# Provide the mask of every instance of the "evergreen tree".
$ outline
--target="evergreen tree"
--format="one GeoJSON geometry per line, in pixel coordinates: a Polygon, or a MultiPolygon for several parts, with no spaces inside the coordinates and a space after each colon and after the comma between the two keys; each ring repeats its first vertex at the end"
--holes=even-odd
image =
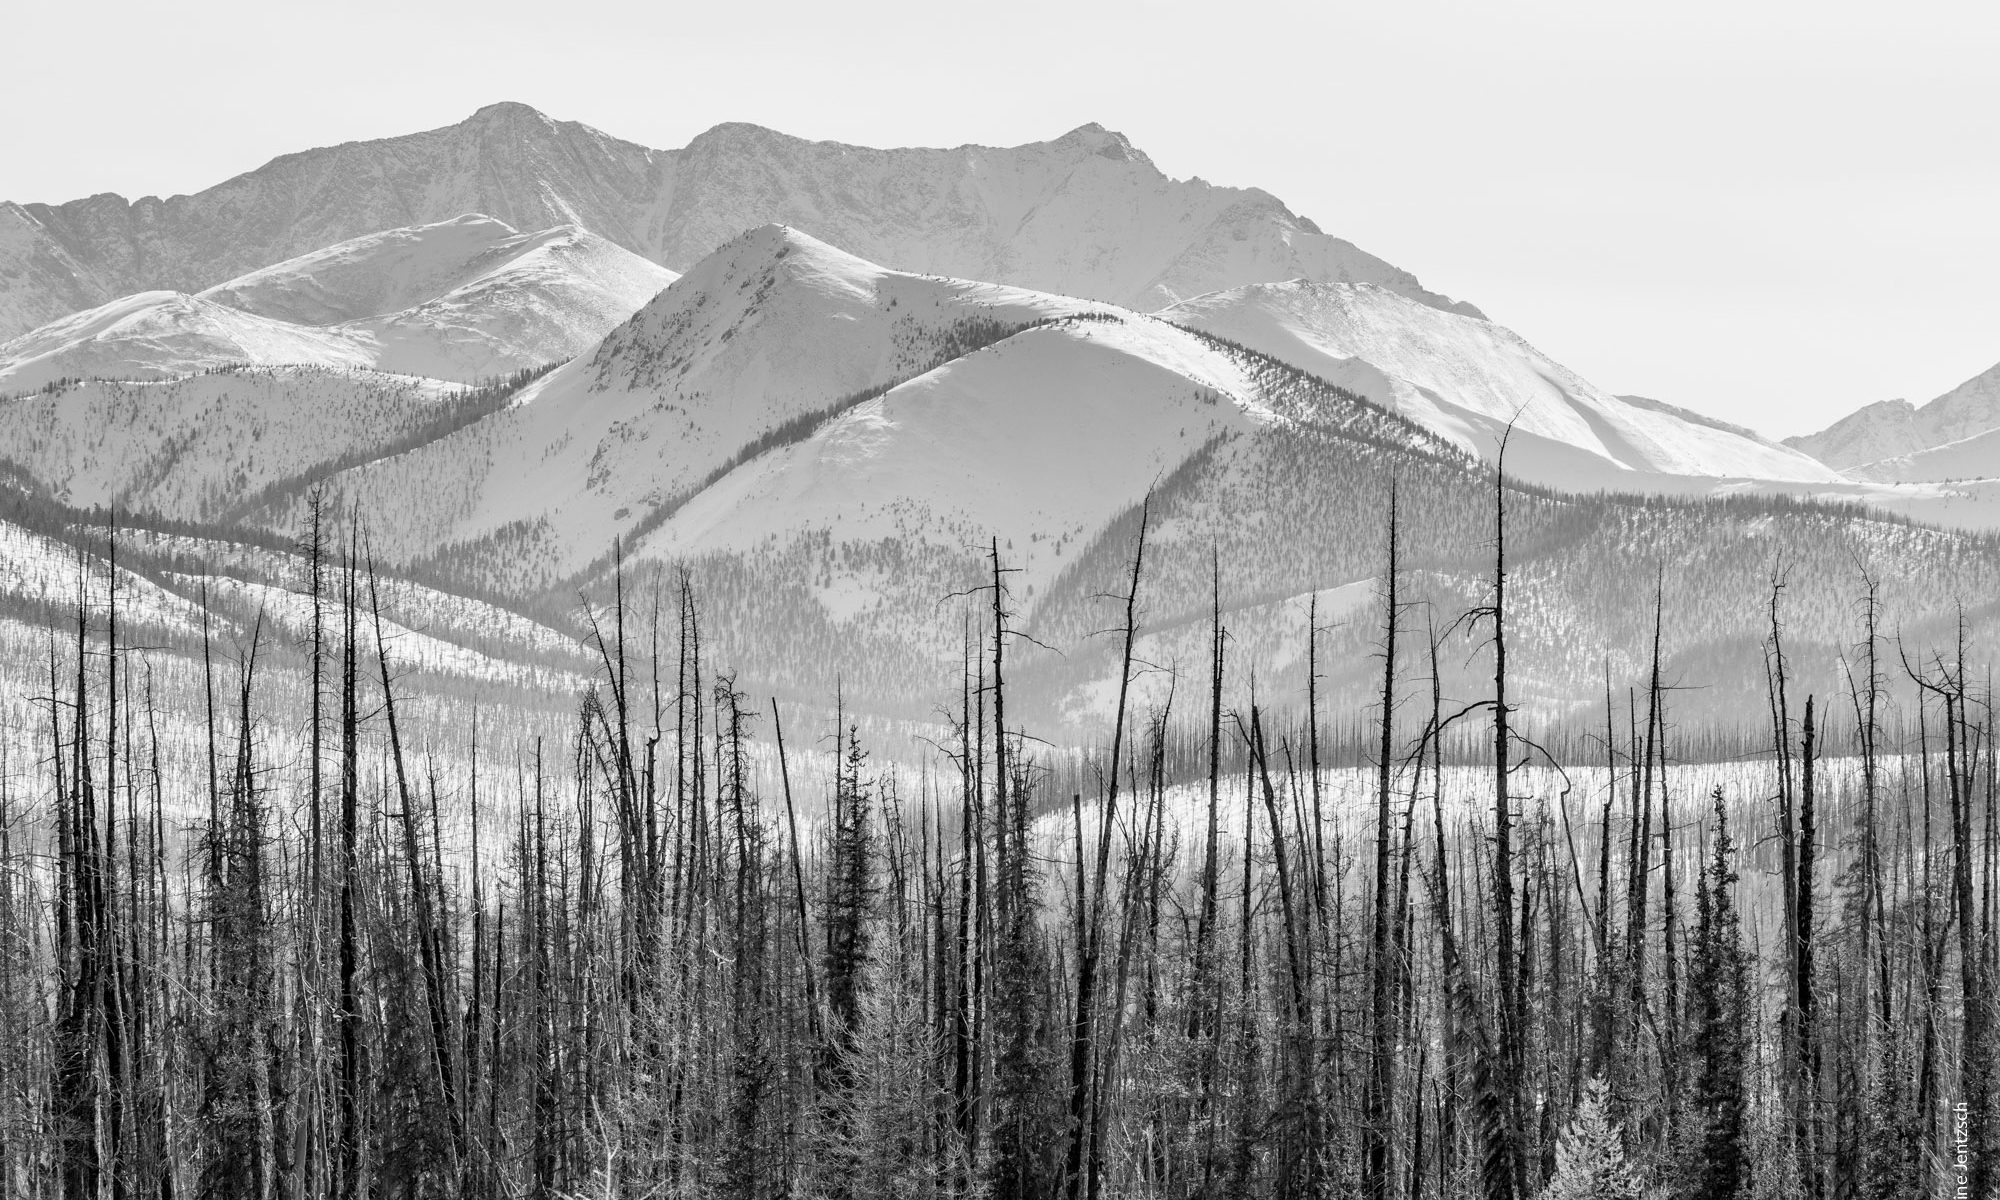
{"type": "Polygon", "coordinates": [[[869,918],[876,889],[873,876],[872,785],[863,775],[867,757],[859,742],[858,726],[850,723],[836,780],[827,886],[825,972],[832,1038],[837,1047],[845,1048],[858,1017],[859,1002],[870,957],[869,918]]]}
{"type": "Polygon", "coordinates": [[[1715,836],[1711,857],[1697,894],[1697,929],[1689,980],[1690,1019],[1699,1147],[1690,1164],[1690,1195],[1705,1200],[1732,1200],[1748,1191],[1749,1168],[1745,1150],[1747,1040],[1751,1032],[1748,964],[1733,894],[1737,881],[1721,788],[1713,792],[1715,836]]]}
{"type": "Polygon", "coordinates": [[[1609,1087],[1602,1078],[1593,1078],[1585,1083],[1582,1101],[1556,1146],[1556,1171],[1543,1195],[1543,1200],[1637,1200],[1645,1192],[1637,1169],[1626,1158],[1622,1134],[1609,1115],[1609,1087]]]}
{"type": "Polygon", "coordinates": [[[914,1200],[951,1194],[949,1183],[966,1172],[962,1144],[934,1119],[948,1096],[932,1070],[939,1059],[941,1042],[922,1020],[921,999],[898,971],[882,966],[872,968],[842,1054],[844,1074],[854,1082],[836,1100],[834,1135],[829,1141],[827,1194],[878,1200],[914,1200]]]}

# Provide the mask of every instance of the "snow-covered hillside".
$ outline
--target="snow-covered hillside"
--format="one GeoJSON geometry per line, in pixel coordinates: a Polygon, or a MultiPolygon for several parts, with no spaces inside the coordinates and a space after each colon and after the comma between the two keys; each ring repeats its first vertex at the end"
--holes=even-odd
{"type": "MultiPolygon", "coordinates": [[[[1031,329],[938,368],[846,412],[806,439],[751,461],[703,492],[640,546],[638,555],[677,559],[715,551],[747,551],[767,542],[823,532],[849,542],[893,541],[907,553],[927,545],[962,550],[998,537],[1008,544],[1025,592],[1046,584],[1063,564],[1064,549],[1089,537],[1220,435],[1248,432],[1275,417],[1274,400],[1228,354],[1160,321],[1134,316],[1110,321],[1077,320],[1031,329]]],[[[852,606],[866,602],[850,580],[835,603],[852,606]]]]}
{"type": "Polygon", "coordinates": [[[2000,428],[2000,364],[1919,407],[1903,399],[1867,405],[1816,434],[1786,439],[1789,444],[1859,479],[1902,482],[2000,477],[2000,439],[1981,437],[2000,428]]]}
{"type": "MultiPolygon", "coordinates": [[[[749,675],[813,693],[845,685],[922,709],[953,685],[967,604],[981,605],[988,540],[998,540],[1014,619],[1051,653],[1018,648],[1020,695],[1096,720],[1108,712],[1112,638],[1142,498],[1153,495],[1144,585],[1155,699],[1164,699],[1170,664],[1199,661],[1208,616],[1211,553],[1221,561],[1236,668],[1279,691],[1302,688],[1302,596],[1324,591],[1325,688],[1352,697],[1365,687],[1375,625],[1352,610],[1381,568],[1389,489],[1398,489],[1410,602],[1457,614],[1486,602],[1491,555],[1493,477],[1421,429],[1270,359],[1144,315],[1028,328],[858,405],[799,440],[745,460],[625,548],[628,574],[688,568],[713,612],[703,636],[749,675]],[[1065,437],[1033,434],[1059,420],[1065,437]]],[[[1701,705],[1743,703],[1741,666],[1768,619],[1770,565],[1779,559],[1815,608],[1794,613],[1804,627],[1844,639],[1860,563],[1884,578],[1899,610],[1936,620],[1954,595],[1976,595],[2000,574],[1993,543],[1733,489],[1718,504],[1714,480],[1687,478],[1682,498],[1646,501],[1519,492],[1510,495],[1510,550],[1520,591],[1512,617],[1523,704],[1542,715],[1568,712],[1601,678],[1607,649],[1621,674],[1642,662],[1648,631],[1630,588],[1666,564],[1702,563],[1702,571],[1673,573],[1669,603],[1684,616],[1673,636],[1688,676],[1717,684],[1701,705]]],[[[1451,689],[1474,695],[1479,684],[1453,653],[1451,689]]],[[[1795,485],[1844,497],[1849,484],[1795,485]]],[[[608,567],[588,581],[609,588],[608,567]]]]}
{"type": "Polygon", "coordinates": [[[573,225],[514,235],[468,264],[467,277],[449,291],[396,312],[358,320],[351,325],[377,346],[375,365],[380,370],[466,381],[496,377],[583,353],[673,282],[677,274],[573,225]]]}
{"type": "MultiPolygon", "coordinates": [[[[0,603],[14,612],[43,610],[51,614],[76,611],[80,559],[75,544],[0,518],[0,603]]],[[[200,609],[181,595],[122,565],[115,578],[126,621],[191,637],[200,631],[200,609]]],[[[111,575],[100,560],[92,570],[94,588],[102,588],[111,575]]],[[[18,663],[0,663],[0,674],[9,666],[20,667],[18,663]]]]}
{"type": "Polygon", "coordinates": [[[1514,430],[1506,452],[1509,471],[1531,481],[1574,490],[1638,488],[1636,473],[1810,482],[1837,480],[1837,474],[1796,450],[1772,444],[1751,433],[1655,402],[1609,395],[1541,353],[1517,334],[1480,317],[1440,310],[1373,284],[1294,282],[1255,284],[1189,300],[1162,310],[1161,317],[1236,341],[1366,396],[1471,452],[1491,460],[1510,422],[1514,430]]]}
{"type": "Polygon", "coordinates": [[[1990,480],[2000,475],[2000,428],[1992,428],[1961,439],[1846,467],[1844,473],[1855,480],[1882,483],[1912,483],[1990,480]]]}
{"type": "Polygon", "coordinates": [[[62,379],[159,380],[234,363],[311,363],[331,367],[368,366],[368,349],[343,329],[316,329],[246,312],[201,297],[163,291],[137,294],[64,318],[0,345],[0,394],[32,391],[62,379]]]}
{"type": "Polygon", "coordinates": [[[58,502],[78,507],[115,506],[185,520],[217,520],[263,490],[351,457],[366,458],[447,421],[465,404],[466,389],[442,382],[353,369],[278,367],[218,371],[158,382],[91,381],[0,402],[0,454],[58,502]]]}
{"type": "Polygon", "coordinates": [[[244,275],[204,290],[203,297],[248,312],[303,325],[336,325],[390,314],[442,297],[509,263],[525,241],[532,246],[545,240],[539,236],[525,237],[512,227],[484,215],[468,214],[447,221],[388,230],[340,242],[244,275]]]}
{"type": "Polygon", "coordinates": [[[343,473],[332,482],[344,500],[400,516],[400,536],[384,530],[384,549],[412,558],[447,545],[501,537],[510,583],[553,582],[607,552],[611,540],[691,495],[756,443],[1025,324],[1104,307],[1014,288],[887,271],[786,227],[768,226],[747,232],[690,271],[596,348],[531,385],[505,410],[417,450],[343,473]]]}
{"type": "Polygon", "coordinates": [[[1265,191],[1168,178],[1121,135],[1088,124],[1052,140],[1019,146],[879,149],[799,139],[744,123],[718,125],[679,150],[652,150],[511,102],[486,106],[458,125],[380,141],[358,142],[292,154],[192,196],[130,200],[110,193],[57,205],[0,203],[0,337],[15,336],[59,317],[143,290],[195,292],[302,254],[387,229],[484,213],[521,231],[576,225],[668,268],[685,269],[753,225],[783,222],[897,269],[990,280],[1147,308],[1243,283],[1301,277],[1375,282],[1429,303],[1453,306],[1401,269],[1324,232],[1265,191]]]}
{"type": "MultiPolygon", "coordinates": [[[[205,639],[243,653],[256,635],[265,660],[283,661],[313,636],[309,563],[301,554],[272,547],[120,525],[115,582],[118,621],[126,647],[146,652],[148,689],[156,666],[165,690],[185,679],[205,639]]],[[[364,582],[366,606],[380,605],[382,643],[400,688],[412,691],[501,686],[525,695],[567,695],[584,686],[592,659],[576,638],[515,612],[405,578],[385,575],[364,582]]],[[[113,585],[103,528],[71,526],[56,533],[40,520],[27,525],[0,516],[0,682],[11,695],[23,695],[47,664],[22,648],[23,634],[39,625],[61,627],[73,622],[81,586],[97,637],[113,585]]],[[[338,590],[339,572],[330,564],[323,579],[330,592],[338,590]]],[[[376,633],[373,611],[364,619],[370,643],[376,633]]]]}
{"type": "Polygon", "coordinates": [[[0,392],[26,391],[62,378],[160,379],[229,364],[355,366],[464,382],[496,377],[574,355],[590,346],[671,282],[675,274],[573,225],[523,235],[501,222],[475,214],[432,225],[392,230],[343,242],[190,295],[161,291],[129,297],[57,321],[0,345],[0,392]]]}

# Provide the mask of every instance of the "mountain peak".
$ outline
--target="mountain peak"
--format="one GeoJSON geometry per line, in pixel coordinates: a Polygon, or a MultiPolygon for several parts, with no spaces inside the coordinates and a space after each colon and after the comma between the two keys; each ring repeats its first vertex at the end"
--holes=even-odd
{"type": "Polygon", "coordinates": [[[869,282],[884,272],[881,266],[843,250],[787,224],[772,222],[747,229],[694,265],[687,271],[691,287],[713,288],[726,293],[732,289],[723,280],[742,280],[780,273],[792,278],[808,277],[857,295],[872,290],[869,282]]]}
{"type": "Polygon", "coordinates": [[[716,251],[716,255],[746,250],[753,254],[782,255],[797,250],[841,254],[845,252],[788,224],[780,222],[768,222],[747,229],[716,251]]]}
{"type": "Polygon", "coordinates": [[[801,140],[789,135],[755,123],[738,121],[724,121],[707,128],[690,141],[687,148],[692,149],[698,145],[717,143],[728,145],[765,142],[776,140],[787,142],[801,140]]]}
{"type": "Polygon", "coordinates": [[[1097,122],[1090,122],[1077,127],[1056,140],[1056,144],[1080,146],[1095,155],[1118,161],[1151,164],[1151,160],[1141,151],[1136,148],[1124,134],[1107,129],[1097,122]]]}
{"type": "Polygon", "coordinates": [[[480,128],[513,126],[530,123],[552,124],[551,119],[533,107],[517,101],[501,101],[482,106],[461,124],[466,126],[480,128]]]}

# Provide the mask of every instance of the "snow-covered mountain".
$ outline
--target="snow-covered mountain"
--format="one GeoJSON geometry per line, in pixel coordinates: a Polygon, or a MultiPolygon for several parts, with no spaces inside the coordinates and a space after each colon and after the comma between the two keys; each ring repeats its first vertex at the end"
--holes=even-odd
{"type": "Polygon", "coordinates": [[[431,225],[391,230],[347,241],[226,281],[195,295],[171,292],[140,293],[56,321],[0,345],[0,392],[31,390],[60,378],[161,379],[232,364],[358,367],[465,382],[500,376],[565,358],[588,348],[676,278],[674,273],[573,225],[527,234],[475,213],[431,225]]]}
{"type": "MultiPolygon", "coordinates": [[[[1314,427],[1369,401],[1409,422],[1405,434],[1437,449],[1489,456],[1506,421],[1518,422],[1508,461],[1518,477],[1559,486],[1631,491],[1674,475],[1683,494],[1744,475],[1813,484],[1838,478],[1805,456],[1660,404],[1608,396],[1484,318],[1448,312],[1374,285],[1294,283],[1237,288],[1169,307],[1157,316],[1052,293],[889,270],[786,226],[753,228],[714,252],[583,354],[511,394],[470,402],[439,384],[418,396],[415,380],[353,369],[198,376],[175,385],[99,384],[0,408],[20,433],[23,463],[50,493],[76,505],[113,502],[204,521],[247,513],[274,529],[296,522],[303,480],[327,480],[340,506],[376,513],[375,543],[392,562],[453,558],[499,592],[530,592],[560,583],[604,556],[614,536],[640,540],[656,558],[741,550],[769,536],[845,522],[845,532],[944,546],[999,532],[1017,545],[1030,581],[1049,581],[1062,553],[1210,443],[1279,421],[1314,427]],[[327,434],[244,463],[204,436],[210,430],[286,429],[308,420],[299,398],[326,389],[327,434]],[[1297,380],[1260,379],[1243,355],[1296,368],[1297,380]],[[1319,391],[1321,410],[1297,409],[1300,379],[1319,391]],[[83,444],[124,421],[139,435],[83,444]]],[[[491,230],[471,220],[343,244],[183,301],[279,329],[346,332],[427,290],[458,297],[491,276],[435,265],[478,260],[474,253],[417,253],[425,246],[477,246],[491,230]],[[338,325],[286,326],[279,319],[351,318],[338,325]]]]}
{"type": "Polygon", "coordinates": [[[605,553],[613,537],[660,518],[763,443],[804,434],[822,416],[1026,325],[1105,308],[1083,301],[1003,286],[888,271],[784,226],[765,226],[745,233],[696,266],[596,347],[523,389],[506,409],[417,449],[341,473],[331,482],[344,501],[403,515],[396,529],[381,532],[384,551],[411,557],[482,541],[512,587],[552,584],[605,553]]]}
{"type": "MultiPolygon", "coordinates": [[[[452,692],[511,687],[530,706],[584,685],[576,597],[608,595],[617,569],[643,594],[691,580],[706,650],[750,686],[818,700],[840,688],[917,721],[957,687],[963,637],[997,546],[1019,645],[1009,677],[1009,710],[1037,725],[1101,720],[1112,695],[1106,603],[1124,588],[1142,503],[1149,504],[1143,606],[1146,703],[1167,701],[1174,664],[1202,658],[1216,562],[1240,685],[1299,692],[1305,605],[1320,600],[1322,693],[1363,703],[1390,491],[1397,496],[1407,599],[1445,614],[1475,610],[1488,596],[1496,443],[1510,422],[1509,469],[1509,510],[1510,636],[1524,709],[1558,715],[1639,668],[1651,632],[1630,585],[1670,567],[1668,656],[1717,714],[1756,700],[1773,561],[1813,603],[1800,636],[1845,645],[1862,564],[1910,630],[1946,629],[1962,600],[2000,590],[2000,540],[1951,530],[2000,528],[2000,367],[1928,406],[1869,409],[1802,450],[1661,402],[1600,390],[1515,334],[1317,228],[1266,193],[1168,179],[1123,137],[1092,125],[1026,147],[872,150],[725,124],[665,153],[501,104],[449,129],[292,155],[194,197],[0,207],[0,328],[36,327],[0,346],[0,651],[38,671],[39,630],[69,620],[74,564],[114,509],[135,556],[121,589],[146,635],[194,644],[205,589],[229,638],[271,621],[287,642],[299,634],[297,538],[315,493],[336,527],[358,514],[388,591],[398,660],[452,692]],[[1855,503],[1947,526],[1881,519],[1855,503]]],[[[1446,667],[1448,692],[1479,693],[1464,665],[1446,667]]],[[[2000,624],[1974,610],[1977,637],[2000,624]]]]}
{"type": "MultiPolygon", "coordinates": [[[[234,367],[151,382],[89,381],[0,400],[0,483],[68,512],[114,504],[127,527],[159,518],[196,522],[204,534],[156,583],[163,628],[187,629],[187,596],[221,535],[269,547],[296,538],[315,487],[337,520],[361,513],[371,553],[472,639],[432,645],[424,622],[406,613],[403,636],[446,676],[520,682],[568,653],[558,632],[476,643],[483,624],[507,620],[475,596],[538,613],[537,628],[572,628],[576,593],[608,588],[614,538],[635,586],[651,589],[689,569],[705,610],[704,645],[756,684],[819,697],[844,684],[886,709],[919,716],[953,687],[962,617],[953,601],[983,579],[982,550],[997,541],[1019,627],[1062,654],[1022,649],[1010,703],[1039,706],[1038,721],[1099,720],[1105,703],[1104,598],[1122,587],[1141,499],[1153,499],[1146,580],[1149,662],[1197,656],[1214,553],[1226,564],[1236,660],[1267,687],[1299,685],[1299,605],[1322,593],[1333,610],[1372,586],[1392,482],[1403,513],[1410,595],[1456,613],[1481,602],[1494,490],[1481,438],[1518,410],[1541,458],[1586,463],[1615,492],[1672,484],[1678,498],[1654,501],[1517,488],[1510,502],[1523,704],[1557,714],[1602,680],[1602,647],[1633,670],[1645,641],[1627,591],[1663,560],[1704,564],[1671,602],[1693,620],[1675,651],[1699,678],[1735,681],[1764,620],[1770,563],[1781,550],[1804,591],[1836,597],[1854,577],[1856,547],[1922,619],[1940,619],[1946,597],[1986,594],[2000,578],[1994,543],[1756,494],[1854,496],[1871,486],[1820,476],[1781,485],[1659,472],[1691,462],[1733,464],[1774,449],[1745,433],[1642,399],[1605,396],[1500,327],[1367,285],[1234,288],[1153,314],[1048,292],[892,270],[780,225],[740,233],[580,355],[527,381],[482,390],[348,366],[234,367]]],[[[465,276],[415,270],[401,236],[369,242],[379,267],[349,273],[354,246],[187,301],[283,329],[341,329],[438,287],[462,293],[465,276]]],[[[298,603],[254,554],[207,581],[215,595],[251,620],[264,607],[283,627],[298,603]]],[[[1326,641],[1327,692],[1364,686],[1365,622],[1326,641]]],[[[54,609],[62,590],[50,551],[20,601],[54,609]]],[[[478,242],[465,225],[428,233],[440,245],[478,242]]]]}
{"type": "Polygon", "coordinates": [[[441,130],[293,153],[195,195],[130,201],[110,193],[61,204],[0,203],[0,337],[16,335],[66,315],[144,290],[196,293],[260,268],[377,231],[483,213],[522,231],[576,225],[674,270],[685,269],[747,228],[780,221],[894,268],[995,281],[1147,308],[1243,283],[1296,278],[1374,282],[1435,305],[1475,311],[1427,291],[1409,274],[1327,233],[1266,192],[1168,178],[1122,136],[1088,124],[1050,141],[1009,148],[879,149],[799,139],[748,124],[720,124],[678,150],[653,150],[505,102],[441,130]]]}
{"type": "Polygon", "coordinates": [[[1920,407],[1905,400],[1883,401],[1863,407],[1818,433],[1787,439],[1789,444],[1856,478],[1884,482],[1904,482],[2000,477],[2000,439],[1988,436],[2000,428],[2000,365],[1996,365],[1920,407]]]}
{"type": "Polygon", "coordinates": [[[1246,286],[1192,299],[1161,310],[1161,317],[1228,338],[1354,391],[1438,434],[1463,449],[1491,460],[1510,422],[1507,467],[1523,479],[1574,490],[1642,490],[1636,473],[1810,482],[1835,481],[1838,475],[1799,451],[1771,443],[1750,432],[1654,401],[1608,394],[1536,350],[1516,333],[1477,316],[1441,310],[1372,284],[1294,281],[1246,286]]]}
{"type": "Polygon", "coordinates": [[[746,552],[779,535],[792,539],[818,530],[848,542],[894,542],[906,553],[975,547],[996,536],[1011,546],[1024,591],[1047,585],[1064,564],[1064,548],[1084,541],[1219,438],[1249,434],[1270,422],[1361,416],[1301,409],[1229,351],[1151,317],[1120,313],[1107,320],[1069,320],[1023,330],[878,395],[828,421],[807,437],[743,464],[677,511],[637,552],[674,560],[717,551],[746,552]]]}
{"type": "MultiPolygon", "coordinates": [[[[906,512],[914,506],[961,513],[928,532],[956,538],[995,520],[1024,545],[1073,542],[1097,526],[1150,480],[1170,472],[1219,433],[1270,417],[1275,400],[1220,348],[1172,324],[1109,305],[1000,285],[891,271],[782,225],[749,230],[702,261],[592,349],[508,397],[471,400],[444,385],[354,368],[233,370],[152,383],[87,382],[0,404],[0,421],[22,469],[53,497],[73,505],[115,504],[185,519],[220,521],[265,505],[260,519],[279,529],[294,520],[304,482],[328,478],[338,503],[373,513],[376,545],[398,562],[447,554],[479,560],[502,591],[557,584],[604,554],[613,536],[646,533],[713,484],[741,487],[730,471],[808,437],[842,411],[857,411],[842,430],[871,426],[878,411],[926,413],[933,426],[866,484],[829,475],[826,487],[906,512]],[[948,502],[936,489],[979,475],[1034,502],[1002,520],[970,500],[948,502]],[[1065,501],[1064,481],[1085,489],[1065,501]]],[[[347,244],[176,302],[259,328],[344,331],[356,325],[290,326],[277,319],[358,318],[458,280],[409,252],[414,242],[476,243],[474,223],[465,222],[347,244]]],[[[654,540],[658,545],[724,545],[762,523],[788,529],[792,514],[776,499],[730,508],[733,532],[682,525],[654,540]]],[[[704,496],[703,519],[715,526],[716,501],[704,496]]],[[[860,455],[850,437],[835,457],[860,455]]]]}

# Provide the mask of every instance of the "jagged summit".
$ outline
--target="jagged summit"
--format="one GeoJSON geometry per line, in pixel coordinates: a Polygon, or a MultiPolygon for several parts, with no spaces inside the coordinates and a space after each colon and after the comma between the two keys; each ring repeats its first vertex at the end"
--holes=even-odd
{"type": "MultiPolygon", "coordinates": [[[[1087,122],[1053,138],[1012,147],[969,142],[952,148],[913,146],[878,148],[832,139],[818,139],[803,137],[752,122],[724,121],[708,127],[689,141],[686,152],[721,146],[775,144],[799,148],[821,148],[846,154],[884,155],[925,154],[952,156],[965,152],[1005,153],[1043,148],[1073,149],[1092,156],[1152,166],[1150,158],[1123,133],[1110,130],[1098,122],[1087,122]]],[[[508,105],[488,106],[500,109],[508,105]]]]}
{"type": "Polygon", "coordinates": [[[1116,161],[1128,161],[1153,166],[1150,158],[1134,146],[1124,133],[1109,130],[1095,121],[1080,126],[1055,140],[1055,144],[1076,144],[1099,156],[1116,161]]]}
{"type": "Polygon", "coordinates": [[[1899,481],[2000,477],[2000,440],[1987,436],[2000,429],[2000,363],[1919,407],[1904,398],[1867,404],[1817,433],[1786,439],[1786,443],[1858,478],[1899,481]]]}
{"type": "Polygon", "coordinates": [[[62,204],[0,204],[0,339],[133,293],[163,289],[191,294],[347,239],[479,213],[526,233],[571,223],[671,270],[685,270],[747,228],[778,221],[891,268],[1016,285],[1148,310],[1222,288],[1297,277],[1376,282],[1436,307],[1463,307],[1422,287],[1415,277],[1333,236],[1264,191],[1168,178],[1124,135],[1092,122],[1049,140],[1010,147],[876,148],[804,139],[743,122],[720,123],[677,150],[653,150],[511,100],[484,106],[457,124],[397,137],[299,151],[191,196],[129,201],[111,194],[62,204]]]}

